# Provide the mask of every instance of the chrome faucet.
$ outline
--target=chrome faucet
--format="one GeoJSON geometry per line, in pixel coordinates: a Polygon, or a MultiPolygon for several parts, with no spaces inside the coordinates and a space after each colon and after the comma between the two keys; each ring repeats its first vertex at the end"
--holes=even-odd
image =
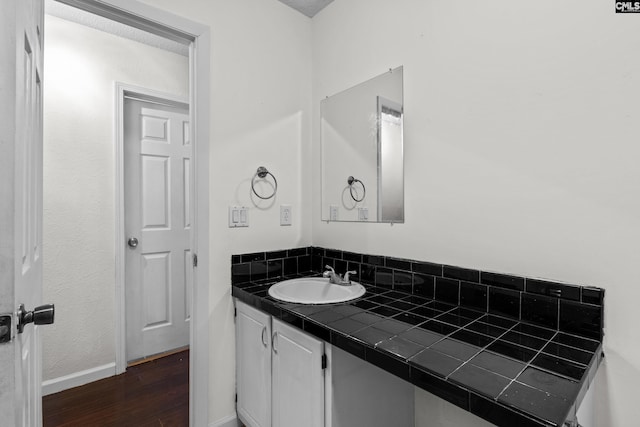
{"type": "Polygon", "coordinates": [[[327,270],[323,273],[323,277],[330,279],[330,283],[335,284],[346,286],[351,285],[350,275],[357,274],[356,271],[347,271],[344,276],[344,278],[339,274],[335,272],[335,270],[331,266],[327,265],[325,267],[327,270]]]}

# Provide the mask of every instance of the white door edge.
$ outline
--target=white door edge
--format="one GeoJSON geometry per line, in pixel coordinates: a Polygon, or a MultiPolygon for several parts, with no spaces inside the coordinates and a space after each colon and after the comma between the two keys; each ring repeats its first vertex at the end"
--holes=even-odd
{"type": "MultiPolygon", "coordinates": [[[[210,111],[210,27],[184,18],[135,0],[68,0],[64,2],[81,8],[99,4],[105,5],[111,9],[109,17],[115,21],[131,25],[132,20],[148,26],[150,22],[159,29],[177,30],[190,37],[189,74],[190,81],[189,96],[191,132],[193,143],[193,208],[194,216],[191,237],[191,247],[201,260],[193,275],[192,310],[192,320],[190,324],[190,373],[189,384],[190,426],[208,425],[210,401],[209,384],[209,362],[210,358],[208,313],[209,305],[209,147],[210,131],[209,127],[210,111]]],[[[120,279],[120,287],[116,286],[116,301],[119,302],[123,273],[117,269],[116,278],[120,279]]],[[[123,221],[123,217],[118,210],[115,216],[123,221]]],[[[125,310],[123,304],[119,310],[125,310]]],[[[121,183],[116,182],[117,189],[121,183]]],[[[117,347],[118,355],[121,348],[117,347]]],[[[116,318],[120,316],[118,311],[116,318]]]]}

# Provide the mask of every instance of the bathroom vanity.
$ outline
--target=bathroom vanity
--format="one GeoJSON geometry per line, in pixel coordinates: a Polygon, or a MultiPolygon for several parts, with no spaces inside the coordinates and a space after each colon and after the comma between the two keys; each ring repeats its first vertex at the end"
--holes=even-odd
{"type": "Polygon", "coordinates": [[[602,316],[604,294],[602,289],[549,282],[414,261],[357,254],[319,248],[299,248],[293,250],[235,256],[232,260],[233,293],[237,306],[238,415],[248,426],[286,426],[286,420],[303,420],[294,425],[327,426],[365,426],[378,425],[413,426],[414,385],[496,425],[510,427],[577,425],[576,413],[602,359],[602,316]],[[327,263],[339,270],[356,269],[367,291],[362,297],[345,303],[313,305],[277,301],[268,295],[269,286],[289,277],[317,275],[327,263]],[[362,418],[371,415],[374,422],[362,418]]]}
{"type": "Polygon", "coordinates": [[[240,420],[248,427],[278,426],[341,427],[364,425],[371,427],[385,427],[390,425],[413,426],[413,387],[409,384],[285,322],[236,299],[237,399],[237,410],[240,420]],[[388,405],[392,405],[395,411],[388,411],[388,405]]]}

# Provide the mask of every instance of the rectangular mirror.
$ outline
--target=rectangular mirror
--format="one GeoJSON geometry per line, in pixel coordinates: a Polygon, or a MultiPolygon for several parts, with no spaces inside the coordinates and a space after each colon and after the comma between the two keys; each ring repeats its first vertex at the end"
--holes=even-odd
{"type": "Polygon", "coordinates": [[[382,222],[404,223],[403,118],[403,68],[399,67],[321,101],[321,125],[322,221],[382,222]]]}

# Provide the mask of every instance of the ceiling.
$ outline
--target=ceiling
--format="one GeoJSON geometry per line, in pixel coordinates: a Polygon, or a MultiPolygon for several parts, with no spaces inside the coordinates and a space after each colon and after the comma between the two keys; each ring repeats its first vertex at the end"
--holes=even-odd
{"type": "Polygon", "coordinates": [[[291,7],[305,15],[309,17],[312,17],[324,8],[334,0],[278,0],[291,7]]]}

